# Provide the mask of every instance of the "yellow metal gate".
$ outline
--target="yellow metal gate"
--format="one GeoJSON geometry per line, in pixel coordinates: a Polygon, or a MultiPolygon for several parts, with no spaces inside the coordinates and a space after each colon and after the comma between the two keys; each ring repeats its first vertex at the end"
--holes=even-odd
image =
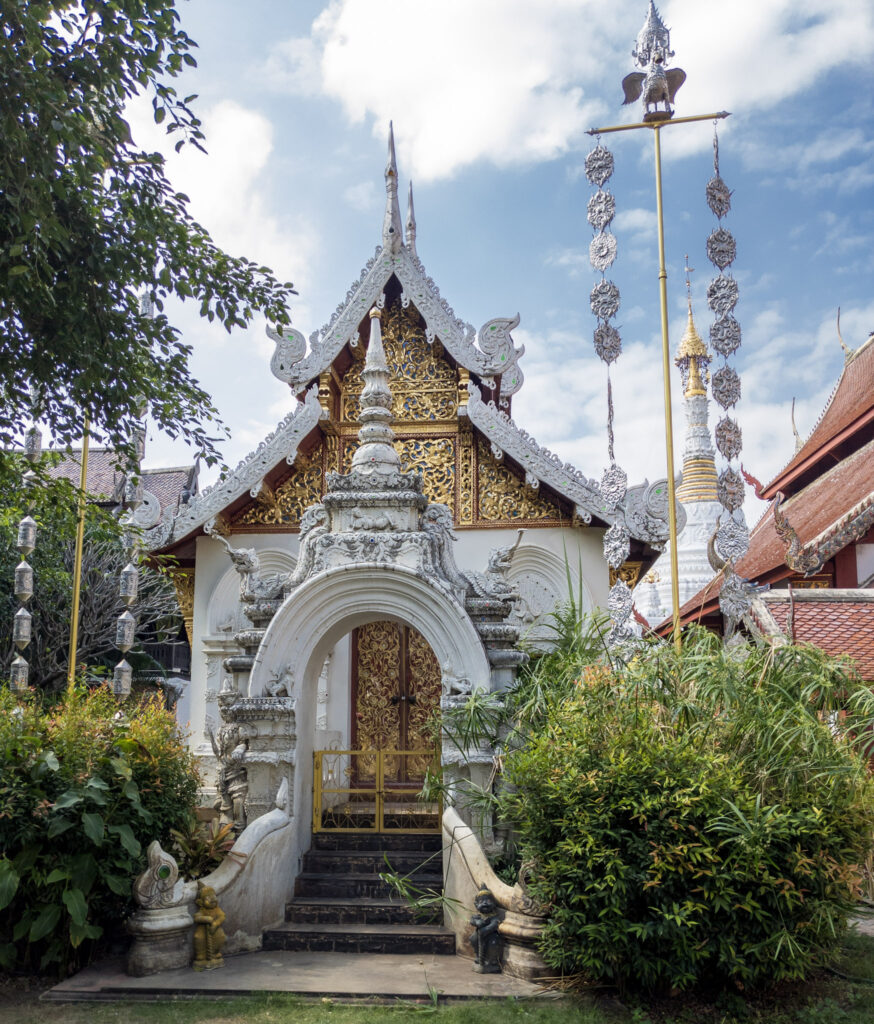
{"type": "Polygon", "coordinates": [[[413,750],[321,750],[314,753],[313,832],[440,832],[442,807],[439,800],[423,801],[420,794],[425,767],[440,768],[434,748],[413,750]]]}

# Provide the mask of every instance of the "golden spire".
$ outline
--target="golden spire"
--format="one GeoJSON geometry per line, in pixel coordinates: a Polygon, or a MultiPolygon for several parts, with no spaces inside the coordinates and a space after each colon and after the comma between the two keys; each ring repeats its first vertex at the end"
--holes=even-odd
{"type": "Polygon", "coordinates": [[[675,365],[688,367],[684,396],[706,395],[705,381],[702,376],[701,363],[708,364],[710,355],[696,328],[692,311],[690,274],[695,270],[688,265],[688,256],[686,256],[686,277],[688,312],[687,326],[679,345],[675,359],[675,365]]]}

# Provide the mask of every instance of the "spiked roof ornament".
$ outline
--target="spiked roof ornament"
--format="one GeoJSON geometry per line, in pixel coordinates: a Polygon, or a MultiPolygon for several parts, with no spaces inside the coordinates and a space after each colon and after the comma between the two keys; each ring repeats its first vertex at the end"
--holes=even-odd
{"type": "Polygon", "coordinates": [[[408,200],[408,207],[406,223],[406,244],[411,253],[416,254],[416,248],[415,244],[416,234],[416,225],[413,196],[413,186],[412,179],[409,183],[408,200]]]}
{"type": "Polygon", "coordinates": [[[370,312],[371,329],[365,364],[362,374],[365,384],[361,397],[360,426],[358,433],[359,444],[353,456],[351,464],[352,469],[368,474],[384,474],[399,471],[400,459],[392,445],[394,434],[391,426],[392,418],[391,407],[392,399],[389,383],[390,373],[382,340],[379,308],[374,307],[370,312]]]}
{"type": "Polygon", "coordinates": [[[398,175],[392,122],[389,123],[388,158],[385,172],[386,192],[386,206],[383,230],[383,245],[395,253],[399,252],[403,245],[403,230],[398,197],[398,175]]]}
{"type": "Polygon", "coordinates": [[[650,0],[648,12],[643,26],[638,34],[635,48],[631,54],[641,67],[647,67],[658,53],[661,57],[661,63],[666,65],[675,52],[670,49],[670,31],[665,25],[653,1],[650,0]]]}

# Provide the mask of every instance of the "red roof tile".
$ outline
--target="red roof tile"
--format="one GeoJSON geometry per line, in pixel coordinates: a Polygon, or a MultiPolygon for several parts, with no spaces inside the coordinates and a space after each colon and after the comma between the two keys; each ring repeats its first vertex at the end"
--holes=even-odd
{"type": "Polygon", "coordinates": [[[864,421],[874,418],[874,334],[846,362],[836,386],[819,420],[805,443],[789,462],[764,489],[766,496],[771,497],[776,490],[784,489],[791,479],[812,467],[816,462],[819,454],[846,433],[850,433],[864,421]]]}
{"type": "MultiPolygon", "coordinates": [[[[863,679],[874,681],[874,601],[835,601],[824,598],[794,602],[793,610],[794,626],[793,635],[796,642],[811,643],[833,656],[844,655],[851,657],[863,679]]],[[[767,607],[782,632],[791,640],[789,626],[790,602],[787,594],[786,600],[767,600],[767,607]]],[[[769,597],[777,593],[772,590],[769,597]]]]}

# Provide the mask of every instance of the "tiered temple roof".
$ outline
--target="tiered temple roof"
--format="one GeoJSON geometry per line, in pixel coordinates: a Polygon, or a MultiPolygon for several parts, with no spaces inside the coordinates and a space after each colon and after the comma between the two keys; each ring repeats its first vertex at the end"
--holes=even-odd
{"type": "Polygon", "coordinates": [[[173,514],[167,514],[147,538],[151,550],[171,552],[183,560],[193,557],[193,541],[202,531],[227,533],[297,531],[303,510],[322,499],[329,473],[347,471],[356,447],[368,313],[375,306],[383,311],[383,335],[391,379],[395,441],[403,468],[422,471],[429,500],[449,505],[457,529],[585,524],[608,526],[622,517],[632,537],[632,559],[647,565],[668,534],[666,490],[662,482],[631,487],[623,505],[613,509],[601,494],[599,484],[541,446],[510,418],[511,399],[524,383],[519,361],[525,349],[514,345],[511,332],[519,324],[519,316],[491,319],[478,330],[458,318],[443,298],[416,253],[411,189],[405,237],[398,200],[398,178],[393,139],[390,135],[382,242],[326,325],[306,338],[295,328],[267,332],[276,345],[270,370],[289,386],[298,403],[271,434],[225,478],[173,514]]]}

